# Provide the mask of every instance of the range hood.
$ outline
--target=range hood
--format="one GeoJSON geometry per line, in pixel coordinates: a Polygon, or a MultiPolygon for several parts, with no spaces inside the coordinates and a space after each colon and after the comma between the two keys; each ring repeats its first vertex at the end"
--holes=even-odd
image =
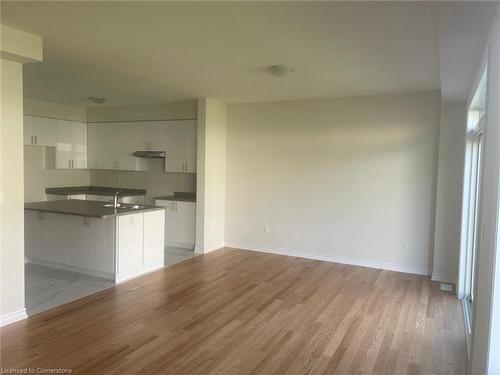
{"type": "Polygon", "coordinates": [[[136,157],[156,158],[164,158],[167,156],[166,155],[165,151],[144,150],[143,150],[138,150],[140,151],[134,151],[132,155],[136,157]]]}

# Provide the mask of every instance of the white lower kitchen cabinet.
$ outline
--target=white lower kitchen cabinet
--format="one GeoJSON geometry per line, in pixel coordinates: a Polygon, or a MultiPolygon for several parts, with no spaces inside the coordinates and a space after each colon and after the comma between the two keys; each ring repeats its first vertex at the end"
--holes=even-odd
{"type": "Polygon", "coordinates": [[[194,249],[195,241],[196,202],[166,200],[156,200],[154,205],[158,206],[165,207],[165,245],[190,249],[194,249]]]}
{"type": "Polygon", "coordinates": [[[141,214],[142,213],[121,216],[117,217],[116,242],[116,282],[121,282],[164,266],[164,253],[163,248],[164,238],[164,234],[163,230],[165,217],[163,211],[154,211],[141,214]]]}
{"type": "Polygon", "coordinates": [[[140,273],[144,265],[143,248],[143,215],[126,215],[117,218],[117,230],[116,234],[117,256],[117,264],[116,269],[117,281],[128,279],[140,273]]]}

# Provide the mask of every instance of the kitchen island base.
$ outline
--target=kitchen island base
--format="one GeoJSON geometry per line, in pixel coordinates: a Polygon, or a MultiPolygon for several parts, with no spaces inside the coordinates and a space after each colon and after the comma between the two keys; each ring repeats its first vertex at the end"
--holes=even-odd
{"type": "Polygon", "coordinates": [[[164,267],[164,211],[160,210],[131,213],[101,218],[63,214],[30,210],[25,210],[25,252],[27,262],[73,271],[106,278],[118,283],[158,269],[164,267]]]}

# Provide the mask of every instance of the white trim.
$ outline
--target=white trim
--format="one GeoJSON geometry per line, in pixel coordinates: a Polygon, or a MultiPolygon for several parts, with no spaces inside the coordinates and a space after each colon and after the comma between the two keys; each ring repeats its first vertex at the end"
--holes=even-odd
{"type": "Polygon", "coordinates": [[[466,335],[466,344],[467,352],[469,360],[469,364],[470,364],[471,346],[471,341],[472,337],[471,332],[471,328],[468,323],[467,310],[465,297],[461,299],[462,305],[463,316],[464,322],[464,328],[466,335]]]}
{"type": "Polygon", "coordinates": [[[194,249],[194,245],[193,243],[189,243],[174,241],[168,240],[166,241],[165,242],[165,246],[168,246],[182,248],[193,250],[194,249]]]}
{"type": "Polygon", "coordinates": [[[433,273],[431,279],[433,281],[435,281],[443,283],[453,284],[455,285],[457,281],[456,280],[456,276],[455,276],[448,274],[443,274],[433,273]]]}
{"type": "Polygon", "coordinates": [[[227,245],[223,242],[219,242],[221,243],[213,244],[215,245],[206,246],[203,248],[196,247],[194,252],[198,254],[204,254],[217,250],[226,246],[227,245]]]}
{"type": "Polygon", "coordinates": [[[15,322],[26,319],[28,316],[25,308],[22,309],[14,312],[1,316],[0,321],[0,326],[2,327],[15,322]]]}
{"type": "Polygon", "coordinates": [[[28,263],[36,264],[44,266],[49,267],[60,269],[68,271],[80,273],[93,276],[107,279],[114,280],[115,276],[113,273],[110,273],[82,268],[74,266],[62,264],[54,262],[32,258],[27,258],[26,256],[25,261],[28,263]]]}
{"type": "Polygon", "coordinates": [[[114,277],[115,285],[111,286],[112,287],[116,286],[123,283],[146,275],[163,269],[168,267],[170,266],[161,265],[163,266],[157,266],[150,268],[149,268],[138,274],[127,276],[121,279],[114,277]]]}
{"type": "Polygon", "coordinates": [[[315,252],[308,252],[297,250],[275,247],[271,247],[260,245],[231,241],[226,242],[226,246],[245,250],[249,250],[274,254],[297,257],[324,261],[345,264],[393,271],[421,275],[430,276],[432,272],[430,268],[399,264],[359,258],[353,258],[315,252]]]}

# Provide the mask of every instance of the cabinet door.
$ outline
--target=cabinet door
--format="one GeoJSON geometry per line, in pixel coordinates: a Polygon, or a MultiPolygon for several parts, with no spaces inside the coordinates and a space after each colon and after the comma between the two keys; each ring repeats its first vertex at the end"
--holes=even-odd
{"type": "Polygon", "coordinates": [[[83,169],[87,169],[87,124],[79,122],[71,122],[70,125],[71,134],[72,150],[72,168],[83,169]]]}
{"type": "Polygon", "coordinates": [[[141,134],[146,128],[141,125],[134,122],[128,122],[124,123],[116,124],[116,142],[117,142],[113,148],[116,153],[116,158],[115,169],[123,170],[138,171],[147,169],[147,159],[136,157],[132,155],[134,151],[143,148],[137,143],[141,142],[141,134]]]}
{"type": "Polygon", "coordinates": [[[112,144],[114,135],[113,124],[109,123],[90,123],[88,126],[88,158],[89,168],[94,169],[112,169],[114,159],[112,156],[112,144]]]}
{"type": "Polygon", "coordinates": [[[33,129],[35,140],[34,144],[41,146],[52,147],[56,146],[57,120],[48,118],[38,117],[34,117],[33,129]]]}
{"type": "Polygon", "coordinates": [[[164,263],[164,229],[165,215],[164,211],[153,211],[144,213],[144,267],[146,271],[163,267],[164,263]]]}
{"type": "Polygon", "coordinates": [[[24,145],[30,145],[34,144],[34,117],[25,115],[23,119],[23,141],[24,145]]]}
{"type": "Polygon", "coordinates": [[[186,131],[187,132],[186,137],[186,162],[185,160],[186,166],[186,172],[191,173],[196,173],[197,171],[197,120],[189,120],[185,121],[186,131]]]}
{"type": "Polygon", "coordinates": [[[166,149],[165,172],[179,172],[183,173],[196,171],[196,121],[190,120],[183,120],[181,121],[168,121],[166,129],[166,149]]]}
{"type": "Polygon", "coordinates": [[[192,249],[194,247],[195,239],[195,202],[163,201],[156,201],[156,205],[165,207],[165,243],[169,245],[192,249]]]}
{"type": "Polygon", "coordinates": [[[71,138],[71,122],[63,120],[57,120],[56,135],[56,150],[55,165],[56,169],[67,169],[71,168],[72,156],[72,150],[73,148],[71,138]]]}
{"type": "Polygon", "coordinates": [[[89,168],[96,169],[111,169],[141,171],[147,169],[147,160],[144,158],[140,158],[132,156],[133,152],[140,149],[144,149],[145,143],[145,131],[147,128],[142,126],[136,122],[125,122],[123,123],[93,123],[88,125],[88,136],[89,168]]]}
{"type": "Polygon", "coordinates": [[[176,202],[176,209],[177,219],[179,223],[178,241],[185,244],[190,245],[190,247],[194,246],[195,240],[195,202],[176,202]]]}
{"type": "Polygon", "coordinates": [[[148,150],[165,151],[167,147],[167,130],[165,121],[150,121],[147,126],[148,132],[149,143],[146,145],[149,146],[148,150]]]}
{"type": "Polygon", "coordinates": [[[144,214],[140,213],[138,214],[134,214],[119,216],[117,218],[117,237],[116,246],[117,266],[116,264],[117,281],[121,281],[141,273],[143,269],[143,224],[144,214]]]}

